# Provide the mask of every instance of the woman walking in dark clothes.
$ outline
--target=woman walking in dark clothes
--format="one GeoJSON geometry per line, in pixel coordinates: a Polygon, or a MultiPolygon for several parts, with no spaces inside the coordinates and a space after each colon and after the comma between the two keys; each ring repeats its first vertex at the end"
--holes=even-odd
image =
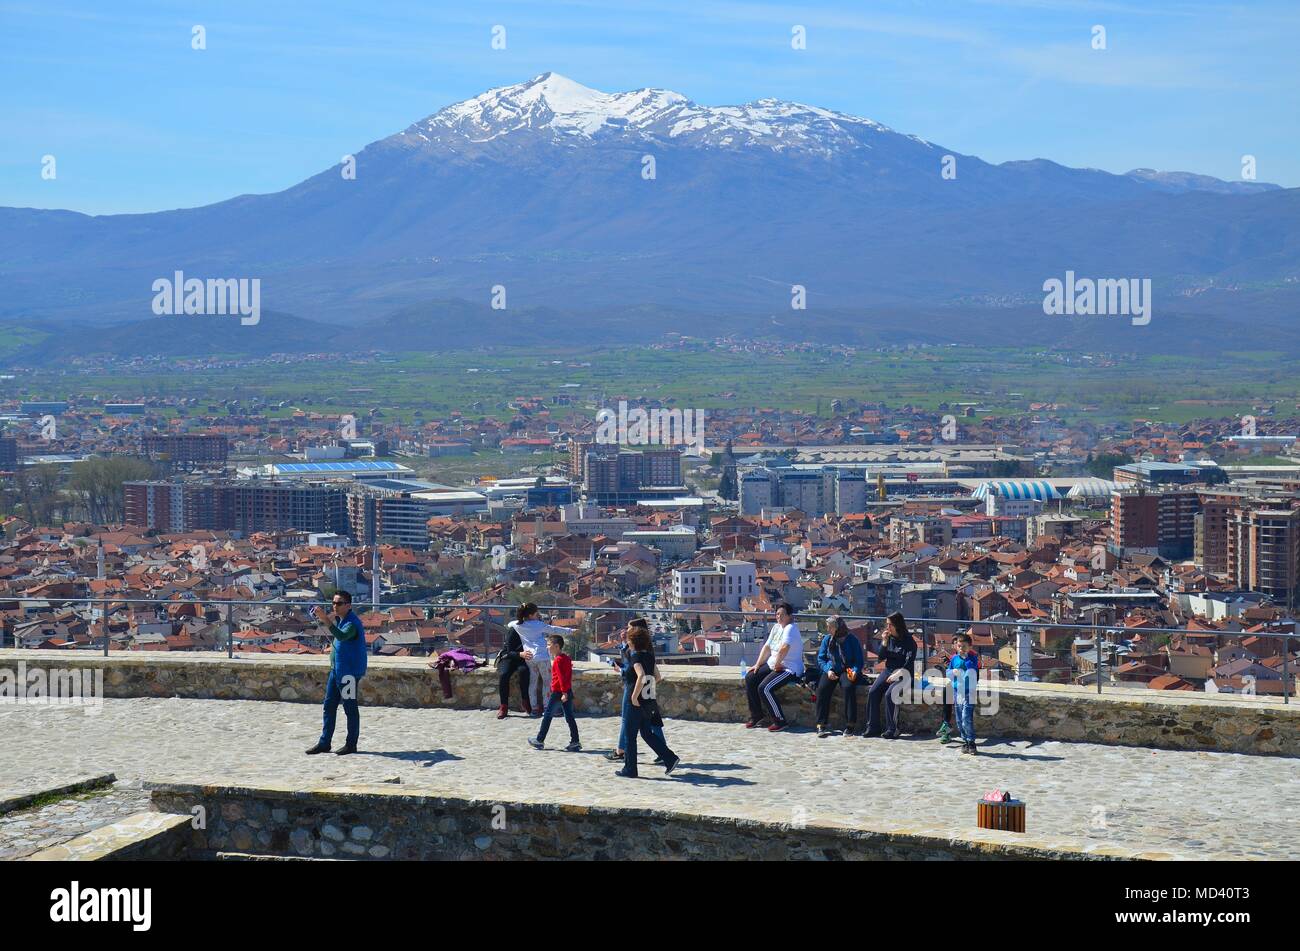
{"type": "Polygon", "coordinates": [[[632,685],[629,705],[625,714],[625,736],[624,767],[614,775],[629,778],[637,778],[637,741],[638,735],[649,745],[663,762],[666,773],[671,774],[680,762],[679,757],[668,748],[661,733],[657,733],[651,728],[652,710],[657,710],[655,660],[651,638],[646,630],[629,626],[628,639],[631,650],[629,667],[624,670],[624,680],[632,685]]]}

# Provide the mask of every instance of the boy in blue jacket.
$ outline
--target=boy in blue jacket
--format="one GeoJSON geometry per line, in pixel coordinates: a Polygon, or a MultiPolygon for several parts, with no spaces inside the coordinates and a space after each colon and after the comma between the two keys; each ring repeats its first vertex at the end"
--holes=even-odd
{"type": "Polygon", "coordinates": [[[359,684],[367,669],[367,647],[362,623],[351,607],[352,599],[348,591],[337,591],[332,600],[333,614],[328,614],[319,606],[313,611],[319,622],[328,626],[333,639],[331,650],[331,669],[323,705],[323,727],[321,736],[317,744],[305,751],[310,755],[329,752],[336,723],[337,709],[341,702],[344,709],[347,727],[345,744],[335,754],[340,755],[356,753],[359,736],[359,684]]]}
{"type": "Polygon", "coordinates": [[[837,685],[842,685],[844,690],[845,736],[856,734],[857,708],[856,685],[861,676],[864,657],[861,643],[856,636],[850,634],[844,621],[836,615],[828,619],[828,632],[822,639],[817,655],[821,673],[816,693],[816,716],[818,737],[826,737],[831,735],[828,725],[831,700],[837,685]]]}
{"type": "Polygon", "coordinates": [[[976,748],[973,718],[979,672],[979,658],[969,634],[961,633],[953,637],[953,655],[948,664],[949,677],[952,685],[954,712],[962,742],[962,754],[976,754],[976,748]]]}

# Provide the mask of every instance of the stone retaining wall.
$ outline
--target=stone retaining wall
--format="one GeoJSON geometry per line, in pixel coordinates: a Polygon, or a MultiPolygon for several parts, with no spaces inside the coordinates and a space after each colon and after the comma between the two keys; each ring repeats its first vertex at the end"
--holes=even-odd
{"type": "Polygon", "coordinates": [[[867,860],[1074,859],[1147,860],[1188,858],[1164,852],[1144,852],[1068,838],[1044,838],[994,831],[882,825],[873,829],[813,822],[801,828],[761,820],[697,815],[664,810],[594,806],[562,801],[496,801],[404,792],[390,786],[353,786],[312,789],[151,783],[153,808],[189,817],[201,806],[204,828],[191,828],[189,846],[192,857],[235,852],[244,855],[371,860],[526,860],[549,859],[606,860],[867,860]]]}
{"type": "Polygon", "coordinates": [[[192,821],[191,816],[152,811],[138,813],[75,838],[67,842],[28,856],[27,861],[167,861],[187,858],[191,838],[187,833],[192,821]]]}
{"type": "MultiPolygon", "coordinates": [[[[1048,739],[1187,750],[1198,749],[1300,757],[1300,704],[1283,704],[1275,698],[1214,696],[1199,693],[1117,688],[1098,695],[1092,689],[1066,685],[1004,683],[992,691],[992,706],[977,713],[978,735],[1025,739],[1048,739]]],[[[104,692],[109,698],[140,696],[316,702],[322,697],[329,662],[325,657],[226,656],[222,654],[114,652],[107,657],[87,652],[7,650],[0,652],[0,670],[24,663],[28,669],[104,668],[104,692]]],[[[362,704],[403,707],[496,708],[498,679],[493,668],[453,675],[453,696],[444,699],[435,673],[419,658],[373,658],[361,688],[362,704]]],[[[733,722],[746,719],[745,696],[736,669],[664,666],[668,674],[658,690],[665,715],[673,718],[733,722]]],[[[600,664],[575,664],[575,702],[581,712],[618,715],[622,685],[615,670],[600,664]]],[[[903,732],[930,730],[940,721],[940,706],[917,702],[900,708],[903,732]]],[[[812,703],[808,690],[790,685],[780,695],[796,725],[812,726],[812,703]]],[[[512,707],[519,709],[517,681],[511,684],[512,707]]],[[[835,697],[832,722],[839,723],[840,696],[835,697]]]]}

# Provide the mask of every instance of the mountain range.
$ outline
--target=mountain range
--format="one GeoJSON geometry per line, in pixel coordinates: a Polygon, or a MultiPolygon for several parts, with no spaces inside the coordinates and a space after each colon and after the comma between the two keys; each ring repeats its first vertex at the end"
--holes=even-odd
{"type": "MultiPolygon", "coordinates": [[[[259,278],[265,310],[401,347],[417,338],[436,346],[486,345],[511,338],[611,343],[672,330],[700,335],[750,331],[791,337],[916,335],[939,339],[985,338],[994,326],[1039,343],[1098,335],[1098,321],[1044,317],[1043,281],[1070,272],[1093,278],[1151,278],[1155,318],[1147,328],[1112,319],[1101,335],[1136,341],[1211,339],[1229,324],[1261,340],[1293,334],[1300,293],[1300,190],[1143,168],[1119,175],[1037,159],[994,164],[866,119],[798,103],[764,99],[739,106],[707,107],[660,88],[608,94],[549,73],[444,108],[283,192],[241,196],[205,207],[128,215],[90,216],[68,211],[0,207],[0,320],[26,326],[72,322],[78,326],[223,318],[154,317],[152,282],[178,271],[197,278],[259,278]],[[806,311],[790,307],[795,284],[806,290],[806,311]]],[[[233,323],[237,333],[277,336],[233,323]]]]}

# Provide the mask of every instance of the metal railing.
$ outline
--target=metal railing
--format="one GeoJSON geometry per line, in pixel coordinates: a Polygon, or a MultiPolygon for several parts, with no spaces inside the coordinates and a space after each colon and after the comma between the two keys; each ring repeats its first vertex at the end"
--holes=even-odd
{"type": "MultiPolygon", "coordinates": [[[[235,633],[240,614],[274,608],[288,609],[285,616],[300,615],[299,620],[320,626],[310,609],[331,606],[329,600],[272,598],[268,600],[108,598],[42,598],[55,612],[69,605],[87,605],[92,615],[98,609],[99,634],[90,638],[107,657],[113,640],[109,629],[111,614],[124,607],[141,606],[155,610],[160,621],[166,618],[168,609],[210,606],[220,608],[226,628],[225,651],[232,659],[236,653],[235,633]]],[[[938,636],[981,626],[1033,632],[1043,630],[1090,632],[1096,661],[1091,672],[1099,695],[1107,682],[1128,684],[1125,689],[1143,686],[1140,682],[1107,681],[1106,666],[1117,669],[1100,647],[1107,635],[1123,635],[1128,629],[1119,624],[1103,625],[1034,620],[1002,619],[979,620],[927,617],[904,617],[912,635],[919,636],[921,669],[925,670],[938,636]]],[[[352,605],[358,614],[405,608],[426,612],[426,621],[459,611],[483,612],[481,653],[489,662],[494,656],[491,634],[499,628],[503,643],[505,628],[520,605],[510,602],[449,602],[433,600],[398,602],[369,602],[358,600],[352,605]]],[[[733,629],[761,625],[774,619],[773,613],[696,607],[678,608],[647,605],[637,607],[558,605],[537,605],[541,612],[591,615],[698,616],[741,619],[742,623],[730,625],[733,629]]],[[[1300,634],[1289,632],[1219,632],[1204,629],[1149,627],[1130,629],[1145,636],[1154,634],[1275,638],[1282,639],[1280,682],[1282,702],[1287,704],[1294,688],[1290,654],[1292,640],[1300,640],[1300,634]]],[[[847,622],[871,622],[883,626],[889,614],[863,614],[823,610],[812,612],[796,612],[795,619],[823,621],[833,615],[847,622]]],[[[327,639],[328,635],[305,630],[293,636],[327,639]]],[[[18,630],[14,630],[9,647],[21,647],[18,630]]],[[[36,600],[9,597],[0,599],[0,603],[36,600]]],[[[1069,682],[1076,682],[1077,672],[1071,663],[1069,682]]],[[[673,632],[678,639],[686,634],[673,632]]]]}

